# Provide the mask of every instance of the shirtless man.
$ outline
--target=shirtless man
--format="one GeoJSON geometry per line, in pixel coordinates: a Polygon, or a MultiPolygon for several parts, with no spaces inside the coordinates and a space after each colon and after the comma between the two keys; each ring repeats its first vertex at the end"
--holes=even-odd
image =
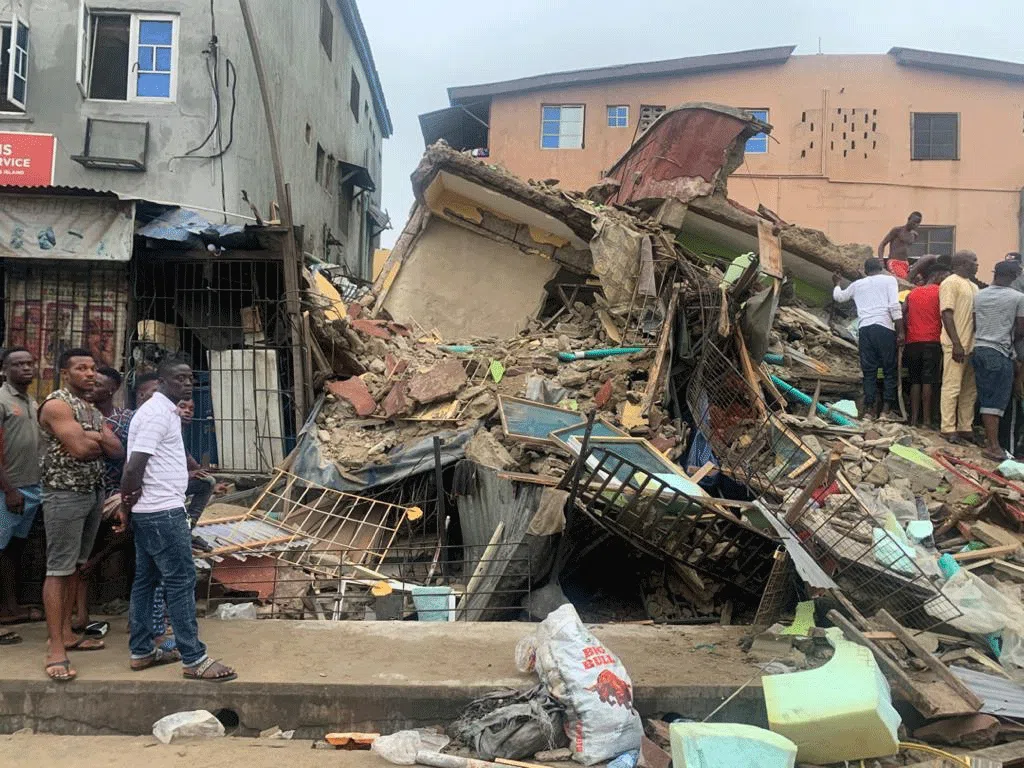
{"type": "Polygon", "coordinates": [[[883,260],[886,270],[898,278],[907,279],[909,270],[909,247],[918,241],[918,229],[923,219],[922,214],[916,211],[910,214],[905,225],[892,228],[879,245],[877,253],[879,259],[883,260]],[[890,252],[886,258],[885,251],[887,244],[890,252]]]}

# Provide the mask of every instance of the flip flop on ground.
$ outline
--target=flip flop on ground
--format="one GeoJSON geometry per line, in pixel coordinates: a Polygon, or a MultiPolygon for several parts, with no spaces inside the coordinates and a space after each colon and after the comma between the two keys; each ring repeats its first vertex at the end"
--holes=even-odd
{"type": "Polygon", "coordinates": [[[103,650],[105,646],[104,642],[95,638],[84,636],[79,638],[73,643],[65,646],[65,651],[94,651],[103,650]]]}
{"type": "Polygon", "coordinates": [[[9,631],[4,632],[0,632],[0,646],[16,645],[22,642],[22,638],[17,633],[9,631]]]}
{"type": "Polygon", "coordinates": [[[73,680],[77,677],[77,672],[71,669],[70,659],[62,660],[45,664],[45,672],[50,679],[57,682],[69,682],[73,680]]]}
{"type": "Polygon", "coordinates": [[[91,622],[84,626],[73,626],[71,630],[77,634],[101,638],[105,636],[109,630],[110,626],[108,622],[101,621],[91,622]]]}
{"type": "Polygon", "coordinates": [[[179,662],[181,659],[180,653],[176,650],[170,652],[157,648],[152,655],[139,659],[132,659],[130,662],[130,667],[132,671],[141,671],[155,667],[167,665],[179,662]]]}
{"type": "Polygon", "coordinates": [[[186,668],[182,674],[185,679],[220,683],[234,680],[238,677],[233,669],[222,664],[217,660],[208,657],[205,661],[194,667],[186,668]]]}

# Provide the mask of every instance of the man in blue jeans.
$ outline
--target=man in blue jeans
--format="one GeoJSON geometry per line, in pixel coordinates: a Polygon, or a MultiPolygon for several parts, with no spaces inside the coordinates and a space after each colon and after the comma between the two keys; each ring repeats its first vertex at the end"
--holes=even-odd
{"type": "Polygon", "coordinates": [[[864,415],[888,417],[890,412],[898,403],[898,348],[904,344],[905,335],[902,311],[898,296],[898,284],[896,278],[885,272],[880,259],[867,259],[864,265],[865,277],[853,282],[845,289],[840,286],[841,276],[833,274],[833,300],[838,303],[854,300],[859,323],[858,337],[861,367],[864,380],[864,415]],[[884,401],[879,409],[877,405],[877,371],[882,368],[884,376],[884,401]]]}
{"type": "Polygon", "coordinates": [[[1013,261],[1003,261],[996,264],[992,285],[978,292],[974,300],[975,334],[975,346],[972,358],[977,386],[981,417],[986,433],[986,446],[984,454],[987,458],[1001,462],[1008,456],[999,444],[999,423],[1010,401],[1015,377],[1014,352],[1014,340],[1024,339],[1024,295],[1011,287],[1021,270],[1013,261]]]}
{"type": "Polygon", "coordinates": [[[196,577],[192,556],[190,524],[184,501],[189,478],[177,404],[192,395],[192,370],[188,363],[170,356],[159,365],[159,389],[133,416],[129,430],[126,463],[121,486],[122,505],[117,516],[117,527],[124,531],[130,514],[136,549],[136,572],[132,590],[129,622],[130,636],[131,668],[137,671],[181,660],[185,679],[225,683],[238,677],[233,670],[208,656],[205,645],[199,640],[195,598],[196,577]],[[155,646],[152,617],[155,588],[162,582],[176,643],[176,650],[165,651],[155,646]]]}
{"type": "MultiPolygon", "coordinates": [[[[39,451],[39,434],[36,402],[27,391],[34,378],[35,362],[33,355],[23,347],[12,347],[3,357],[2,368],[5,381],[0,387],[0,496],[0,624],[13,624],[40,619],[41,615],[19,608],[16,597],[18,564],[41,502],[39,451]]],[[[0,632],[0,645],[18,642],[18,636],[11,632],[0,632]]]]}

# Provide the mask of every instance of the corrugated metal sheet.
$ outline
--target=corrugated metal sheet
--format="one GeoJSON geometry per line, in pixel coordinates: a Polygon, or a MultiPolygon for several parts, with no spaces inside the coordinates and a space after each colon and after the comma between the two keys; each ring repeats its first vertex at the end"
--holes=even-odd
{"type": "Polygon", "coordinates": [[[543,488],[538,485],[517,483],[499,478],[497,471],[478,465],[476,472],[476,488],[472,494],[458,496],[457,503],[463,541],[477,556],[488,543],[499,522],[504,522],[504,541],[517,544],[523,540],[532,517],[537,508],[543,488]]]}
{"type": "Polygon", "coordinates": [[[243,235],[246,227],[241,225],[213,224],[195,211],[184,208],[177,208],[165,211],[137,230],[138,235],[151,239],[183,243],[194,241],[201,242],[200,236],[204,235],[222,238],[231,235],[243,235]]]}
{"type": "Polygon", "coordinates": [[[193,535],[201,539],[215,551],[222,548],[238,546],[243,548],[221,556],[214,555],[198,559],[211,559],[216,562],[226,557],[234,557],[240,559],[266,554],[305,549],[317,543],[311,538],[297,535],[292,531],[266,520],[254,519],[245,519],[218,523],[200,524],[193,530],[193,535]],[[271,544],[259,544],[257,543],[294,536],[292,540],[271,544]]]}
{"type": "Polygon", "coordinates": [[[114,191],[72,186],[33,186],[29,187],[21,186],[0,186],[0,194],[42,195],[63,196],[78,196],[111,197],[128,200],[137,199],[130,196],[123,197],[114,191]]]}
{"type": "Polygon", "coordinates": [[[711,194],[729,171],[722,172],[734,144],[770,127],[751,118],[742,111],[710,104],[694,104],[681,107],[663,114],[639,141],[625,153],[607,175],[619,182],[620,186],[610,203],[629,204],[645,200],[673,198],[686,202],[694,198],[711,194]]]}
{"type": "Polygon", "coordinates": [[[980,712],[1002,717],[1024,718],[1024,688],[1011,680],[995,675],[985,673],[958,666],[950,666],[951,671],[959,678],[978,696],[985,702],[980,712]]]}

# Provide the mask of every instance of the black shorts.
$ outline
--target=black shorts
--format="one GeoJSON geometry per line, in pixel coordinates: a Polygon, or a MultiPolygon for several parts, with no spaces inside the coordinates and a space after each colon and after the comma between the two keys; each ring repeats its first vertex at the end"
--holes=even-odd
{"type": "Polygon", "coordinates": [[[910,384],[923,384],[940,385],[942,378],[942,364],[943,354],[941,344],[937,342],[917,342],[906,344],[903,363],[908,372],[908,376],[910,384]]]}

